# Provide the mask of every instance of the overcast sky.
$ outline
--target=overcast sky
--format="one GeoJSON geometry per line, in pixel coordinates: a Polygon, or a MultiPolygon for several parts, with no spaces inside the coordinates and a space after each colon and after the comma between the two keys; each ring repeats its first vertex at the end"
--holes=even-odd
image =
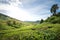
{"type": "MultiPolygon", "coordinates": [[[[60,0],[0,0],[0,13],[2,13],[14,18],[24,21],[34,21],[42,19],[45,19],[51,15],[50,10],[51,6],[54,4],[58,4],[59,8],[60,7],[60,0]]],[[[60,9],[59,9],[59,10],[60,10],[60,9]]]]}

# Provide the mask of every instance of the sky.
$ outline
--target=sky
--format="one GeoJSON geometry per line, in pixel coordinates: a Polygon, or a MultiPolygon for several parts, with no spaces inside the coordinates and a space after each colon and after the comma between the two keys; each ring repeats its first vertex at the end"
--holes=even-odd
{"type": "MultiPolygon", "coordinates": [[[[35,21],[43,19],[45,20],[46,18],[52,15],[52,13],[50,13],[50,9],[53,4],[58,4],[59,8],[60,7],[60,0],[0,0],[0,13],[2,13],[11,17],[15,18],[19,20],[26,21],[35,21]]],[[[60,10],[60,9],[59,9],[59,10],[60,10]]]]}

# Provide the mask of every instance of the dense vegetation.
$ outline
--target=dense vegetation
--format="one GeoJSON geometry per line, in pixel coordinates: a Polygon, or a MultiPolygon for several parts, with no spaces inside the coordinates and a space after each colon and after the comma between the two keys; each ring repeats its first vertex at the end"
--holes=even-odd
{"type": "MultiPolygon", "coordinates": [[[[37,24],[32,22],[26,22],[20,21],[16,19],[10,17],[0,13],[0,40],[60,40],[60,12],[57,13],[53,11],[52,10],[53,14],[51,17],[49,17],[45,20],[42,19],[40,23],[41,24],[37,24]],[[54,13],[55,13],[55,14],[54,15],[54,13]]],[[[56,12],[56,9],[55,10],[56,12]]]]}

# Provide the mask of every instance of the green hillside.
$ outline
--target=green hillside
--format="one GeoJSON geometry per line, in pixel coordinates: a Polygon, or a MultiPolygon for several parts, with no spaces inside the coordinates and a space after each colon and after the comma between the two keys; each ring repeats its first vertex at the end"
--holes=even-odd
{"type": "Polygon", "coordinates": [[[0,14],[0,30],[4,30],[8,29],[6,30],[13,29],[14,29],[22,27],[22,23],[23,25],[22,21],[20,21],[16,19],[12,18],[1,13],[0,14]]]}
{"type": "Polygon", "coordinates": [[[0,40],[60,40],[60,12],[56,12],[57,8],[58,10],[57,4],[54,4],[52,8],[51,7],[51,11],[52,15],[45,20],[41,19],[41,21],[35,21],[37,22],[29,21],[23,21],[25,22],[15,19],[16,18],[12,18],[8,16],[1,13],[0,14],[0,40]]]}
{"type": "Polygon", "coordinates": [[[60,40],[60,22],[59,21],[60,21],[60,16],[52,16],[48,18],[47,20],[46,20],[42,23],[41,24],[32,24],[30,23],[29,24],[25,22],[23,22],[5,15],[2,14],[0,14],[0,40],[60,40]],[[29,25],[30,24],[30,25],[29,25]]]}
{"type": "Polygon", "coordinates": [[[55,24],[58,23],[60,24],[60,12],[55,15],[57,16],[52,16],[47,18],[45,21],[48,22],[55,24]]]}

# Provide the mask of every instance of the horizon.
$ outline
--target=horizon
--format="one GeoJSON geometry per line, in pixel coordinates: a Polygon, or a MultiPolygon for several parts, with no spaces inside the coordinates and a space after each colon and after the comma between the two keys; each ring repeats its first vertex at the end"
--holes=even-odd
{"type": "MultiPolygon", "coordinates": [[[[19,20],[26,21],[35,21],[43,19],[45,20],[46,18],[52,15],[52,13],[50,13],[50,9],[53,4],[58,4],[59,8],[60,7],[60,1],[58,0],[44,0],[46,1],[42,0],[0,0],[0,13],[2,13],[9,16],[13,18],[15,18],[19,20]],[[49,1],[49,2],[48,3],[48,1],[49,1]],[[42,2],[43,2],[43,3],[42,4],[42,2]]],[[[60,9],[59,9],[59,10],[60,10],[60,9]]]]}

